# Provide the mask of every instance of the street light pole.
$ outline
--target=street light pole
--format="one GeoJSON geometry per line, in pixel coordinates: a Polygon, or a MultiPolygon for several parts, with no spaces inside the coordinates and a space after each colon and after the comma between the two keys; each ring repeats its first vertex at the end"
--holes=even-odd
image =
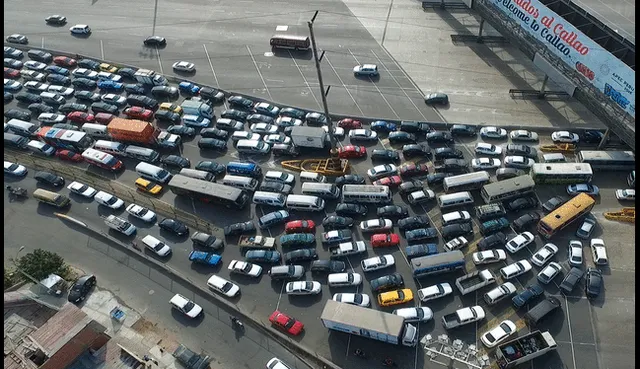
{"type": "Polygon", "coordinates": [[[324,113],[328,121],[327,123],[329,132],[330,142],[331,149],[335,148],[336,144],[334,134],[333,123],[330,116],[326,98],[326,94],[322,77],[320,62],[324,54],[324,51],[319,57],[314,35],[313,24],[318,14],[317,10],[314,15],[308,24],[315,63],[316,68],[318,77],[319,87],[320,85],[322,104],[323,102],[324,113]]]}

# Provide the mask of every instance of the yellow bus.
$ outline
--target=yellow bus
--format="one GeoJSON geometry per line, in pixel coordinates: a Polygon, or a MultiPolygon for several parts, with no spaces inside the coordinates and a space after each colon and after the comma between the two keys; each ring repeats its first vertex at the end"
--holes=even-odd
{"type": "Polygon", "coordinates": [[[554,234],[573,222],[589,213],[595,204],[595,200],[587,194],[581,193],[570,200],[540,220],[538,224],[537,231],[545,238],[551,238],[554,234]]]}

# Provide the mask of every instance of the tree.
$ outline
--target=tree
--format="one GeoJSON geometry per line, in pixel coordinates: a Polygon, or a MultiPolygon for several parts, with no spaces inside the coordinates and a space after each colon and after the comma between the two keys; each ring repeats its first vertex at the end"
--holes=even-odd
{"type": "Polygon", "coordinates": [[[10,287],[14,285],[16,281],[17,281],[16,276],[13,272],[8,272],[5,267],[4,269],[3,267],[4,273],[4,280],[3,289],[5,290],[10,287]]]}
{"type": "Polygon", "coordinates": [[[35,279],[39,281],[45,278],[52,273],[59,275],[64,278],[69,271],[69,267],[65,263],[63,258],[57,254],[43,249],[37,249],[32,252],[26,254],[18,259],[17,263],[19,270],[31,276],[35,279]]]}

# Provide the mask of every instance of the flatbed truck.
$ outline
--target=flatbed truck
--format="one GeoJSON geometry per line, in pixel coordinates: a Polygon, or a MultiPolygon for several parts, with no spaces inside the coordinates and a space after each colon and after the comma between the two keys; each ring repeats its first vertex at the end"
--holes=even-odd
{"type": "Polygon", "coordinates": [[[238,242],[238,246],[243,250],[256,249],[274,249],[276,245],[276,239],[272,237],[267,237],[260,235],[256,235],[252,236],[241,236],[238,242]]]}
{"type": "Polygon", "coordinates": [[[446,329],[450,329],[455,328],[460,326],[478,321],[485,318],[485,313],[483,308],[479,306],[474,306],[472,307],[467,307],[460,309],[453,313],[448,314],[443,316],[442,319],[443,324],[446,329]]]}
{"type": "Polygon", "coordinates": [[[490,284],[495,283],[495,276],[488,270],[480,270],[465,275],[460,277],[456,279],[455,283],[462,295],[464,295],[477,290],[490,284]]]}

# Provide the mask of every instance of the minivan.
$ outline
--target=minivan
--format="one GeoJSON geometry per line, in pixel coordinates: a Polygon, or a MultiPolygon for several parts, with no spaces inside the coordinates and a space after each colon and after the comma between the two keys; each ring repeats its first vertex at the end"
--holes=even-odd
{"type": "Polygon", "coordinates": [[[442,236],[445,240],[448,240],[460,236],[464,236],[468,235],[473,236],[473,229],[471,223],[460,223],[458,224],[452,224],[443,226],[441,230],[442,236]]]}
{"type": "Polygon", "coordinates": [[[302,195],[288,195],[286,202],[286,207],[289,209],[304,211],[320,211],[324,210],[325,202],[324,200],[316,196],[302,195]]]}
{"type": "Polygon", "coordinates": [[[222,184],[242,189],[249,191],[255,191],[258,185],[258,181],[254,178],[227,174],[223,178],[221,182],[222,184]]]}
{"type": "Polygon", "coordinates": [[[546,299],[540,302],[528,311],[523,317],[529,326],[534,326],[538,324],[547,316],[554,311],[561,307],[561,302],[556,298],[549,295],[546,299]]]}
{"type": "Polygon", "coordinates": [[[253,140],[243,140],[238,140],[235,146],[238,152],[252,154],[269,154],[271,149],[270,145],[263,141],[253,140]]]}
{"type": "Polygon", "coordinates": [[[39,124],[32,123],[17,119],[13,118],[6,123],[9,130],[15,134],[27,137],[34,135],[39,128],[39,124]]]}
{"type": "Polygon", "coordinates": [[[282,265],[278,266],[273,266],[268,273],[273,280],[284,280],[299,279],[303,277],[305,273],[305,268],[300,265],[282,265]]]}
{"type": "Polygon", "coordinates": [[[99,124],[91,123],[86,123],[82,125],[81,130],[91,136],[97,138],[109,138],[109,135],[107,130],[107,126],[99,124]]]}
{"type": "Polygon", "coordinates": [[[34,198],[40,201],[54,206],[60,208],[64,207],[70,204],[69,198],[61,194],[60,194],[42,189],[36,189],[33,193],[34,198]]]}
{"type": "Polygon", "coordinates": [[[323,175],[318,173],[304,171],[300,173],[300,182],[302,183],[306,182],[325,183],[327,182],[327,178],[323,175]]]}
{"type": "Polygon", "coordinates": [[[565,162],[567,161],[565,156],[561,153],[551,153],[547,154],[543,155],[544,162],[551,163],[558,163],[565,162]]]}
{"type": "Polygon", "coordinates": [[[145,178],[163,183],[168,182],[171,177],[170,173],[164,169],[148,163],[144,162],[140,162],[135,169],[138,174],[145,178]]]}
{"type": "Polygon", "coordinates": [[[362,276],[358,273],[345,272],[343,273],[333,273],[328,275],[327,280],[329,287],[342,287],[357,286],[362,283],[362,276]]]}
{"type": "Polygon", "coordinates": [[[47,144],[37,140],[30,140],[27,145],[28,149],[38,154],[44,155],[47,156],[52,156],[54,155],[56,150],[51,146],[47,144]]]}
{"type": "Polygon", "coordinates": [[[439,196],[437,200],[438,204],[441,209],[457,206],[462,206],[466,205],[473,204],[474,200],[470,192],[464,191],[466,192],[458,192],[439,196]]]}
{"type": "Polygon", "coordinates": [[[179,173],[180,175],[205,181],[213,182],[215,177],[213,173],[208,172],[200,170],[186,168],[182,168],[179,173]]]}
{"type": "Polygon", "coordinates": [[[470,214],[466,211],[457,211],[453,212],[442,214],[442,225],[444,226],[459,223],[464,223],[471,222],[471,218],[470,214]]]}
{"type": "Polygon", "coordinates": [[[320,183],[306,182],[302,184],[302,194],[306,195],[317,196],[322,198],[337,199],[340,195],[340,191],[335,184],[327,183],[320,183]]]}
{"type": "Polygon", "coordinates": [[[150,163],[154,163],[158,161],[161,155],[156,151],[152,149],[133,145],[128,145],[124,151],[125,155],[131,158],[150,163]]]}
{"type": "Polygon", "coordinates": [[[275,206],[278,207],[285,207],[286,197],[284,194],[271,192],[256,191],[253,196],[253,200],[252,200],[254,204],[275,206]]]}
{"type": "Polygon", "coordinates": [[[115,155],[125,155],[126,145],[122,143],[113,141],[102,140],[98,140],[94,143],[93,148],[100,151],[115,155]]]}
{"type": "Polygon", "coordinates": [[[39,95],[45,103],[55,104],[56,105],[61,105],[66,103],[66,99],[60,95],[56,93],[48,92],[43,92],[39,95]]]}
{"type": "Polygon", "coordinates": [[[4,145],[22,149],[27,149],[29,140],[28,138],[18,135],[6,132],[4,134],[4,145]]]}

